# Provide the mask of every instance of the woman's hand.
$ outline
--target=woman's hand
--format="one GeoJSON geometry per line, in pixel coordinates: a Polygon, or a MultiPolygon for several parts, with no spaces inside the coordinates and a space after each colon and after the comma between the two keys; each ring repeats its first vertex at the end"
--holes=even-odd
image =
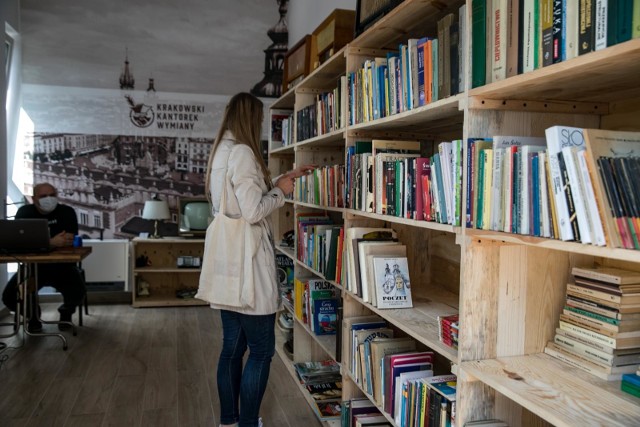
{"type": "Polygon", "coordinates": [[[306,175],[318,167],[318,165],[313,164],[310,164],[306,165],[300,166],[292,170],[283,175],[290,177],[291,178],[297,178],[306,175]]]}
{"type": "Polygon", "coordinates": [[[292,193],[294,188],[294,178],[293,178],[287,175],[289,174],[285,174],[278,178],[276,182],[276,187],[280,188],[286,196],[292,193]]]}

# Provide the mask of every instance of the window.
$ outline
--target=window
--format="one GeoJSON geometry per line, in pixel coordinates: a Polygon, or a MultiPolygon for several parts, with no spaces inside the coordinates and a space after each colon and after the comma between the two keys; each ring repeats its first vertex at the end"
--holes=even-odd
{"type": "Polygon", "coordinates": [[[102,219],[100,214],[94,214],[94,227],[100,229],[102,228],[102,219]]]}
{"type": "Polygon", "coordinates": [[[81,225],[89,225],[89,216],[87,212],[80,212],[80,221],[79,221],[81,225]]]}

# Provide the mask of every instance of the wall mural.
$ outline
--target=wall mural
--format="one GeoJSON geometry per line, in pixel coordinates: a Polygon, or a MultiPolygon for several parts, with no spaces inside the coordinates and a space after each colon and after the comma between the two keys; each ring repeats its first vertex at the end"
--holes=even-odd
{"type": "MultiPolygon", "coordinates": [[[[26,185],[25,194],[32,194],[32,184],[47,181],[59,189],[61,202],[72,206],[77,211],[82,236],[94,238],[131,238],[143,231],[151,231],[152,224],[140,217],[145,200],[157,197],[167,200],[172,212],[172,223],[160,228],[165,235],[174,235],[176,230],[178,198],[204,195],[204,175],[211,146],[230,95],[202,95],[156,91],[156,81],[152,76],[145,82],[146,90],[135,90],[141,87],[133,71],[135,64],[126,52],[120,74],[113,76],[113,89],[27,84],[23,85],[23,105],[35,126],[34,132],[25,137],[25,167],[34,180],[26,185]]],[[[272,43],[264,52],[264,79],[243,89],[263,98],[265,105],[265,117],[272,98],[281,96],[283,58],[287,48],[286,15],[288,0],[276,0],[280,20],[266,32],[272,43]]],[[[267,135],[267,123],[265,119],[263,135],[267,135]]]]}

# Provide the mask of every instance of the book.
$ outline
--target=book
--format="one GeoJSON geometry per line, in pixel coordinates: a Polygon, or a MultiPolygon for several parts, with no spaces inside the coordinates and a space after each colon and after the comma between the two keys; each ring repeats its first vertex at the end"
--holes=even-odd
{"type": "Polygon", "coordinates": [[[472,2],[471,19],[471,36],[472,40],[471,44],[472,68],[472,88],[478,87],[486,84],[486,64],[487,60],[486,47],[486,43],[487,21],[486,21],[488,2],[487,0],[476,0],[472,2]]]}
{"type": "Polygon", "coordinates": [[[416,341],[409,337],[401,337],[399,338],[377,338],[370,342],[371,349],[372,377],[372,385],[374,401],[381,406],[382,402],[383,388],[382,377],[382,365],[385,356],[392,354],[397,354],[415,351],[416,347],[416,341]]]}
{"type": "Polygon", "coordinates": [[[344,317],[342,320],[342,327],[343,331],[342,336],[347,338],[342,344],[343,346],[343,350],[344,360],[347,361],[347,368],[354,374],[355,365],[354,361],[355,353],[353,349],[354,331],[368,328],[372,329],[379,328],[386,326],[386,322],[379,315],[370,315],[367,316],[344,317]]]}
{"type": "Polygon", "coordinates": [[[583,129],[579,128],[563,126],[553,126],[545,130],[550,175],[558,222],[558,227],[560,235],[560,239],[566,241],[575,240],[580,237],[575,235],[575,230],[572,225],[577,225],[577,217],[572,224],[569,207],[570,195],[568,198],[565,192],[563,173],[561,166],[561,153],[563,148],[572,146],[578,143],[584,145],[583,129]]]}
{"type": "Polygon", "coordinates": [[[640,347],[640,338],[636,336],[624,337],[620,336],[614,337],[594,331],[592,329],[570,322],[560,319],[559,324],[561,329],[563,329],[588,340],[593,341],[601,345],[617,349],[624,349],[640,347]]]}
{"type": "Polygon", "coordinates": [[[307,384],[305,387],[313,399],[317,401],[320,400],[338,399],[341,398],[342,390],[342,381],[332,381],[327,383],[307,384]]]}
{"type": "Polygon", "coordinates": [[[338,327],[337,322],[337,311],[339,303],[337,299],[332,298],[330,299],[322,299],[314,300],[313,331],[316,335],[322,335],[335,334],[338,327]]]}
{"type": "Polygon", "coordinates": [[[365,251],[365,260],[362,269],[364,272],[364,283],[363,290],[366,290],[366,296],[363,291],[363,300],[377,307],[377,292],[375,284],[375,277],[373,261],[374,258],[382,256],[389,257],[407,257],[407,249],[405,245],[402,245],[396,242],[390,242],[386,245],[377,245],[367,246],[365,251]]]}
{"type": "Polygon", "coordinates": [[[341,399],[335,399],[331,400],[326,400],[316,401],[314,405],[314,409],[319,419],[323,421],[336,420],[340,420],[342,413],[342,403],[341,399]]]}
{"type": "Polygon", "coordinates": [[[640,284],[640,272],[610,267],[596,267],[592,268],[584,267],[573,267],[571,272],[574,276],[578,276],[617,285],[634,284],[640,284]]]}
{"type": "Polygon", "coordinates": [[[382,309],[385,308],[409,308],[413,306],[411,296],[411,287],[408,266],[408,261],[406,257],[373,257],[373,266],[377,307],[382,309]]]}
{"type": "Polygon", "coordinates": [[[358,294],[357,281],[358,272],[356,269],[356,265],[355,260],[357,255],[354,251],[353,243],[354,239],[358,239],[363,238],[366,234],[378,232],[387,232],[391,233],[391,237],[395,238],[396,236],[395,231],[389,228],[357,227],[350,227],[345,229],[344,246],[345,250],[343,262],[347,264],[342,266],[346,269],[347,276],[346,285],[346,289],[354,294],[358,294]]]}
{"type": "Polygon", "coordinates": [[[612,367],[605,367],[592,362],[586,358],[578,356],[557,345],[553,342],[549,342],[545,348],[544,352],[572,366],[592,374],[599,378],[609,381],[621,379],[623,373],[633,373],[636,369],[636,365],[612,367]]]}
{"type": "MultiPolygon", "coordinates": [[[[617,366],[633,364],[636,365],[640,364],[640,349],[634,349],[626,350],[626,353],[613,354],[609,352],[599,350],[591,345],[561,334],[556,334],[553,341],[558,345],[573,353],[589,359],[595,363],[607,366],[617,366]]],[[[617,352],[621,350],[613,350],[613,352],[617,352]]]]}
{"type": "MultiPolygon", "coordinates": [[[[562,160],[565,166],[568,179],[566,186],[570,187],[570,191],[571,197],[574,207],[577,225],[579,230],[580,239],[582,243],[589,244],[593,242],[593,235],[591,223],[586,206],[586,196],[584,186],[577,162],[577,150],[584,150],[584,140],[582,136],[582,142],[579,147],[574,145],[561,148],[562,160]]],[[[576,131],[573,134],[575,139],[582,134],[576,131]]]]}

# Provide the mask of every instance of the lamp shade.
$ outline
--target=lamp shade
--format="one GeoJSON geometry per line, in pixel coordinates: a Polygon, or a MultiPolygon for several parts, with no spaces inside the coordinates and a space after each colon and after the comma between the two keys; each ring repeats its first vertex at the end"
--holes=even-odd
{"type": "Polygon", "coordinates": [[[149,200],[151,201],[146,201],[143,210],[142,216],[144,219],[155,220],[162,220],[170,218],[170,213],[168,205],[166,201],[162,200],[149,200]]]}

